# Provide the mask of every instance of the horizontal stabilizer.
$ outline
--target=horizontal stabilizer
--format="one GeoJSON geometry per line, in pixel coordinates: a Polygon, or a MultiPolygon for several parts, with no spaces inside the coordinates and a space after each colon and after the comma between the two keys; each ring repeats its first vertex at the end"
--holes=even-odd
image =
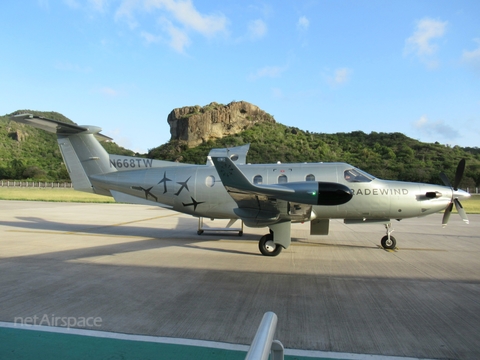
{"type": "Polygon", "coordinates": [[[49,119],[34,115],[30,114],[20,114],[16,115],[10,116],[10,119],[17,122],[25,124],[59,135],[70,135],[82,133],[89,134],[94,134],[97,139],[101,141],[104,140],[111,140],[113,139],[102,134],[100,134],[101,128],[94,126],[81,126],[74,124],[67,123],[55,120],[49,119]]]}

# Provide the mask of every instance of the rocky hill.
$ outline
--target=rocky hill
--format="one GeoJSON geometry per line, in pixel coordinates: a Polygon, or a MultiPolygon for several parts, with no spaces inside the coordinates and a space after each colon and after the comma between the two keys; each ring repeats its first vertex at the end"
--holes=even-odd
{"type": "Polygon", "coordinates": [[[271,123],[275,123],[274,117],[262,110],[257,106],[244,101],[239,101],[224,105],[213,102],[203,107],[198,106],[190,106],[179,108],[172,110],[167,119],[170,126],[171,140],[175,140],[186,144],[189,149],[207,141],[218,139],[244,131],[250,128],[256,124],[266,122],[271,123]]]}

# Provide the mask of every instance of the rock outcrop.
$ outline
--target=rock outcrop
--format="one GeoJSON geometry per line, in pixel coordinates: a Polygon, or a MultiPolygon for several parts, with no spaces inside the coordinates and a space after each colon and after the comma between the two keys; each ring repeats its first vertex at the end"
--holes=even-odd
{"type": "Polygon", "coordinates": [[[245,130],[260,122],[268,122],[275,123],[274,117],[262,110],[257,106],[244,101],[232,102],[227,105],[224,105],[213,102],[203,107],[198,106],[183,107],[172,110],[167,119],[170,126],[171,140],[178,140],[186,143],[188,147],[193,147],[198,145],[211,139],[216,139],[235,134],[245,130]]]}
{"type": "Polygon", "coordinates": [[[14,140],[20,142],[22,142],[27,138],[28,134],[20,130],[13,130],[15,131],[10,131],[8,134],[9,137],[14,140]]]}

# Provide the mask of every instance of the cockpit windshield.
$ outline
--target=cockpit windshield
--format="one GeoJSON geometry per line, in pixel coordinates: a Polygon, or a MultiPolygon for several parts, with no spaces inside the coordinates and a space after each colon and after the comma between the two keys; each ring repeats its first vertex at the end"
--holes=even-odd
{"type": "Polygon", "coordinates": [[[351,182],[369,182],[376,178],[371,175],[366,173],[356,168],[352,168],[344,171],[344,177],[346,181],[351,182]]]}

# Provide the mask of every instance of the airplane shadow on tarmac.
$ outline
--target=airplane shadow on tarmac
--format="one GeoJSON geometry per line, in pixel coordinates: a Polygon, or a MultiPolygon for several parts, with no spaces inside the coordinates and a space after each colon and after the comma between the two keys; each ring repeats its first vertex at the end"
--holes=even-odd
{"type": "MultiPolygon", "coordinates": [[[[178,246],[233,254],[262,256],[258,250],[257,244],[252,244],[252,252],[247,252],[225,248],[222,249],[195,245],[194,243],[227,239],[233,241],[237,240],[258,242],[260,235],[244,233],[240,238],[237,232],[217,231],[209,231],[207,227],[202,235],[197,234],[198,219],[180,216],[176,214],[172,216],[178,216],[176,226],[166,229],[158,227],[142,226],[143,219],[119,224],[86,224],[61,222],[48,220],[40,217],[16,217],[17,221],[0,221],[0,225],[8,226],[17,229],[9,231],[22,232],[49,232],[66,235],[78,236],[93,235],[119,237],[126,237],[147,238],[143,240],[139,239],[134,241],[95,247],[89,251],[90,256],[96,256],[114,254],[174,246],[178,246]]],[[[382,247],[369,245],[333,243],[327,242],[312,242],[303,238],[296,238],[292,235],[292,244],[303,246],[346,247],[378,249],[382,247]]]]}
{"type": "MultiPolygon", "coordinates": [[[[18,221],[0,221],[0,225],[11,227],[10,232],[25,232],[26,236],[30,233],[48,233],[52,235],[85,236],[96,236],[117,237],[121,238],[130,237],[139,238],[128,242],[124,242],[106,245],[96,246],[89,249],[81,249],[82,257],[89,256],[101,256],[131,252],[175,246],[180,247],[201,248],[191,243],[225,239],[258,242],[259,236],[255,234],[244,234],[240,238],[237,232],[211,232],[207,230],[201,235],[197,235],[197,226],[198,220],[194,218],[186,218],[180,216],[175,227],[167,229],[137,225],[130,223],[101,225],[97,224],[90,224],[68,223],[53,221],[38,217],[17,217],[18,221]]],[[[246,255],[259,255],[257,246],[252,243],[252,252],[244,252],[235,250],[200,247],[204,250],[208,250],[225,252],[246,255]]],[[[67,250],[66,253],[77,252],[74,250],[67,250]]],[[[76,258],[77,255],[72,254],[71,259],[76,258]]]]}

